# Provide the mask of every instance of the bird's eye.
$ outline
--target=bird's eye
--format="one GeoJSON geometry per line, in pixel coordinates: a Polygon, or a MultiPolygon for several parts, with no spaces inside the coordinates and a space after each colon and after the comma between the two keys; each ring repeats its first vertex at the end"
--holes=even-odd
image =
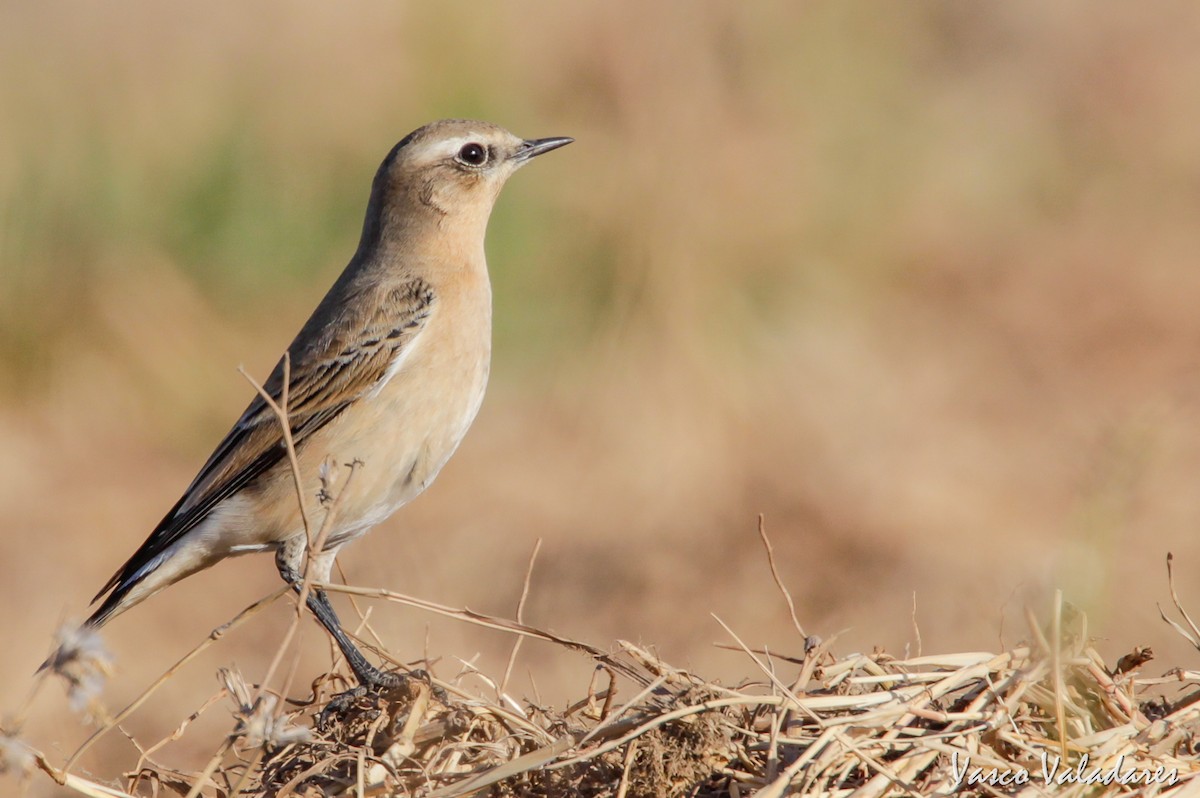
{"type": "Polygon", "coordinates": [[[486,148],[480,144],[472,142],[465,145],[460,149],[458,156],[459,160],[466,164],[473,166],[480,166],[486,162],[488,155],[486,148]]]}

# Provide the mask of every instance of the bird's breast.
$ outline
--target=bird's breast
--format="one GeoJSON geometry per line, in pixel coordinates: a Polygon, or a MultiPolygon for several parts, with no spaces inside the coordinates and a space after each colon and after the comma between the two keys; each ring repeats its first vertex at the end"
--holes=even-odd
{"type": "Polygon", "coordinates": [[[347,495],[339,501],[337,538],[352,538],[378,523],[426,489],[459,446],[481,405],[490,369],[491,333],[491,302],[485,274],[483,286],[458,286],[438,292],[437,306],[420,335],[410,343],[412,351],[397,353],[403,360],[377,392],[348,409],[328,429],[327,444],[340,468],[355,462],[354,473],[345,488],[347,495]]]}

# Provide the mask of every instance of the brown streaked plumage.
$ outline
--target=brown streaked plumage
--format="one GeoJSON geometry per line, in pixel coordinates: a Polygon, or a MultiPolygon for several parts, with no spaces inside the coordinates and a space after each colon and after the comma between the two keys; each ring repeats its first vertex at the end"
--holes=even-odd
{"type": "MultiPolygon", "coordinates": [[[[342,470],[344,490],[324,550],[309,563],[316,581],[327,582],[337,550],[425,490],[456,449],[481,404],[490,362],[491,294],[483,247],[485,229],[493,204],[506,179],[530,158],[571,142],[569,138],[523,140],[490,123],[447,119],[415,130],[393,147],[374,178],[360,243],[350,262],[289,347],[288,411],[306,501],[317,497],[323,487],[323,462],[342,470]],[[344,466],[357,463],[353,479],[345,480],[344,466]]],[[[236,554],[273,550],[282,577],[298,587],[308,544],[278,420],[261,396],[255,398],[158,527],[95,597],[102,602],[87,623],[96,627],[178,580],[236,554]]],[[[308,606],[336,639],[362,684],[391,684],[396,678],[371,666],[343,632],[323,591],[312,591],[308,606]]],[[[282,395],[284,365],[282,358],[263,387],[277,402],[282,395]]]]}

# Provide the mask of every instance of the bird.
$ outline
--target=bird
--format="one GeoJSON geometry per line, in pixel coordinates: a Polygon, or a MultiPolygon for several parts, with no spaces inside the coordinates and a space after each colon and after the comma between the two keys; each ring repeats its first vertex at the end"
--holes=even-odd
{"type": "MultiPolygon", "coordinates": [[[[489,217],[505,180],[533,158],[573,142],[571,137],[523,139],[492,123],[449,118],[411,131],[390,150],[374,175],[357,250],[250,403],[152,533],[94,597],[99,604],[83,626],[93,630],[178,581],[234,555],[273,551],[280,577],[303,596],[304,576],[325,585],[339,551],[427,489],[457,448],[481,406],[490,369],[492,302],[483,242],[489,217]],[[323,502],[332,515],[321,550],[312,550],[299,498],[323,502]],[[278,409],[286,410],[295,470],[278,409]]],[[[338,645],[361,687],[395,687],[402,679],[371,664],[345,632],[324,590],[308,590],[305,604],[338,645]]]]}

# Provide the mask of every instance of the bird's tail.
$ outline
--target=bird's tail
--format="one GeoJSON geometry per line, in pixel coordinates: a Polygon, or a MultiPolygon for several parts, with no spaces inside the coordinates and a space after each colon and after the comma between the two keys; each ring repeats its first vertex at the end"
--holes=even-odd
{"type": "Polygon", "coordinates": [[[175,550],[171,546],[147,555],[141,549],[113,575],[92,600],[92,603],[102,601],[85,622],[86,627],[99,628],[114,616],[140,602],[156,590],[137,590],[147,578],[170,560],[175,550]]]}

